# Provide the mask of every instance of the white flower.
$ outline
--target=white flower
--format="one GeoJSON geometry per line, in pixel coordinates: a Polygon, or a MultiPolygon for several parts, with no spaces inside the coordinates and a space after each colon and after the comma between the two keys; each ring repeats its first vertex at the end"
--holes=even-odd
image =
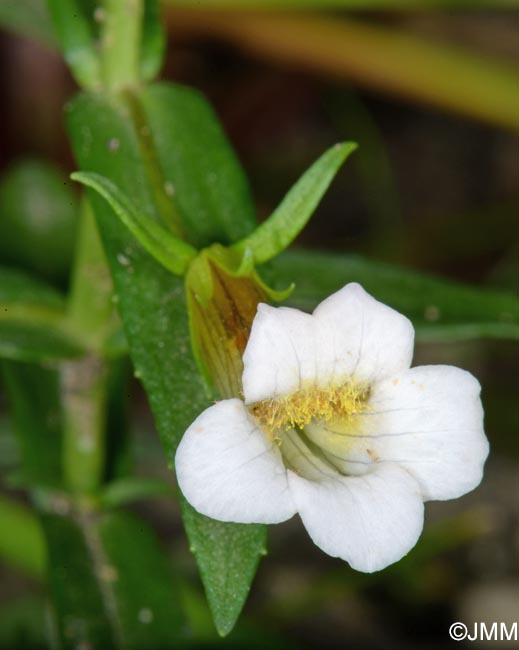
{"type": "Polygon", "coordinates": [[[177,478],[187,500],[200,512],[218,520],[245,523],[279,523],[298,513],[313,541],[328,554],[345,559],[354,569],[369,572],[379,570],[400,559],[415,545],[423,526],[423,501],[456,498],[475,488],[480,482],[488,449],[478,382],[470,373],[447,365],[411,367],[414,333],[411,321],[367,294],[359,284],[351,283],[321,303],[311,315],[290,308],[259,305],[244,356],[243,399],[222,400],[204,411],[187,430],[176,453],[177,478]]]}

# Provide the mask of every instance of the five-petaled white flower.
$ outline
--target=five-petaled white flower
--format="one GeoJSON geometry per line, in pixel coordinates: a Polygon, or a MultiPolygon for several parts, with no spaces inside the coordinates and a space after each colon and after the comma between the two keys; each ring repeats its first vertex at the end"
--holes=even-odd
{"type": "Polygon", "coordinates": [[[423,501],[456,498],[478,486],[488,452],[478,380],[466,371],[447,365],[411,367],[415,331],[407,318],[372,297],[353,282],[321,303],[310,316],[296,309],[259,304],[243,359],[243,403],[239,398],[220,401],[203,412],[186,431],[175,456],[178,482],[187,500],[202,514],[224,521],[246,523],[280,523],[298,512],[312,540],[327,553],[345,560],[355,569],[367,572],[379,570],[403,557],[415,544],[423,528],[423,501]]]}

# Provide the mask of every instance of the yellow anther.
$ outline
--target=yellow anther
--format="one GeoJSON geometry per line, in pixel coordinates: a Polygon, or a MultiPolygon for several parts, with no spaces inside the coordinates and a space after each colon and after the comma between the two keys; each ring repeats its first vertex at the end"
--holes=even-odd
{"type": "Polygon", "coordinates": [[[277,431],[293,428],[302,428],[314,420],[321,420],[328,421],[337,417],[351,417],[369,409],[367,403],[370,392],[370,385],[349,381],[341,385],[324,388],[313,386],[304,387],[296,392],[286,396],[264,400],[255,403],[249,407],[254,416],[259,420],[265,430],[272,434],[277,431]]]}

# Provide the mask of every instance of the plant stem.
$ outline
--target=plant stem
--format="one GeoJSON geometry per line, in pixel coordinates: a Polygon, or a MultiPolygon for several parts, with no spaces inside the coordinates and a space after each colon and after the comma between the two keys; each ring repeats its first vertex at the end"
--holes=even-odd
{"type": "Polygon", "coordinates": [[[102,481],[106,456],[105,444],[108,374],[108,366],[102,351],[106,340],[114,325],[112,297],[112,284],[94,218],[85,200],[82,207],[81,222],[78,237],[70,298],[68,304],[67,325],[92,351],[83,358],[62,364],[60,371],[64,429],[63,452],[63,471],[66,484],[72,491],[82,494],[94,491],[102,481]]]}
{"type": "Polygon", "coordinates": [[[90,493],[98,488],[103,478],[105,459],[105,434],[107,394],[107,363],[93,354],[79,360],[65,363],[60,367],[63,417],[64,423],[63,458],[63,466],[65,483],[73,492],[81,494],[90,493]]]}
{"type": "Polygon", "coordinates": [[[143,0],[105,0],[106,15],[103,24],[101,43],[102,47],[102,66],[104,83],[107,89],[114,90],[137,84],[139,80],[139,60],[143,10],[143,0]]]}
{"type": "Polygon", "coordinates": [[[116,325],[112,296],[113,291],[111,278],[93,214],[88,203],[85,199],[81,207],[81,214],[71,286],[67,307],[66,327],[84,342],[90,349],[101,350],[107,338],[116,325]]]}

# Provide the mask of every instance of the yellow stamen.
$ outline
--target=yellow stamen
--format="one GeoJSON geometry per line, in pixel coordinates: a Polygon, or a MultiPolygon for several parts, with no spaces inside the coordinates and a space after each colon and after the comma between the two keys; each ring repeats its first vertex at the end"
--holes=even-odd
{"type": "Polygon", "coordinates": [[[280,430],[286,430],[297,427],[302,428],[314,419],[326,421],[339,417],[351,417],[369,409],[367,403],[370,392],[370,385],[349,381],[339,386],[323,388],[312,386],[304,387],[296,392],[286,396],[264,400],[254,403],[249,407],[252,413],[260,422],[265,430],[271,434],[280,430]]]}

